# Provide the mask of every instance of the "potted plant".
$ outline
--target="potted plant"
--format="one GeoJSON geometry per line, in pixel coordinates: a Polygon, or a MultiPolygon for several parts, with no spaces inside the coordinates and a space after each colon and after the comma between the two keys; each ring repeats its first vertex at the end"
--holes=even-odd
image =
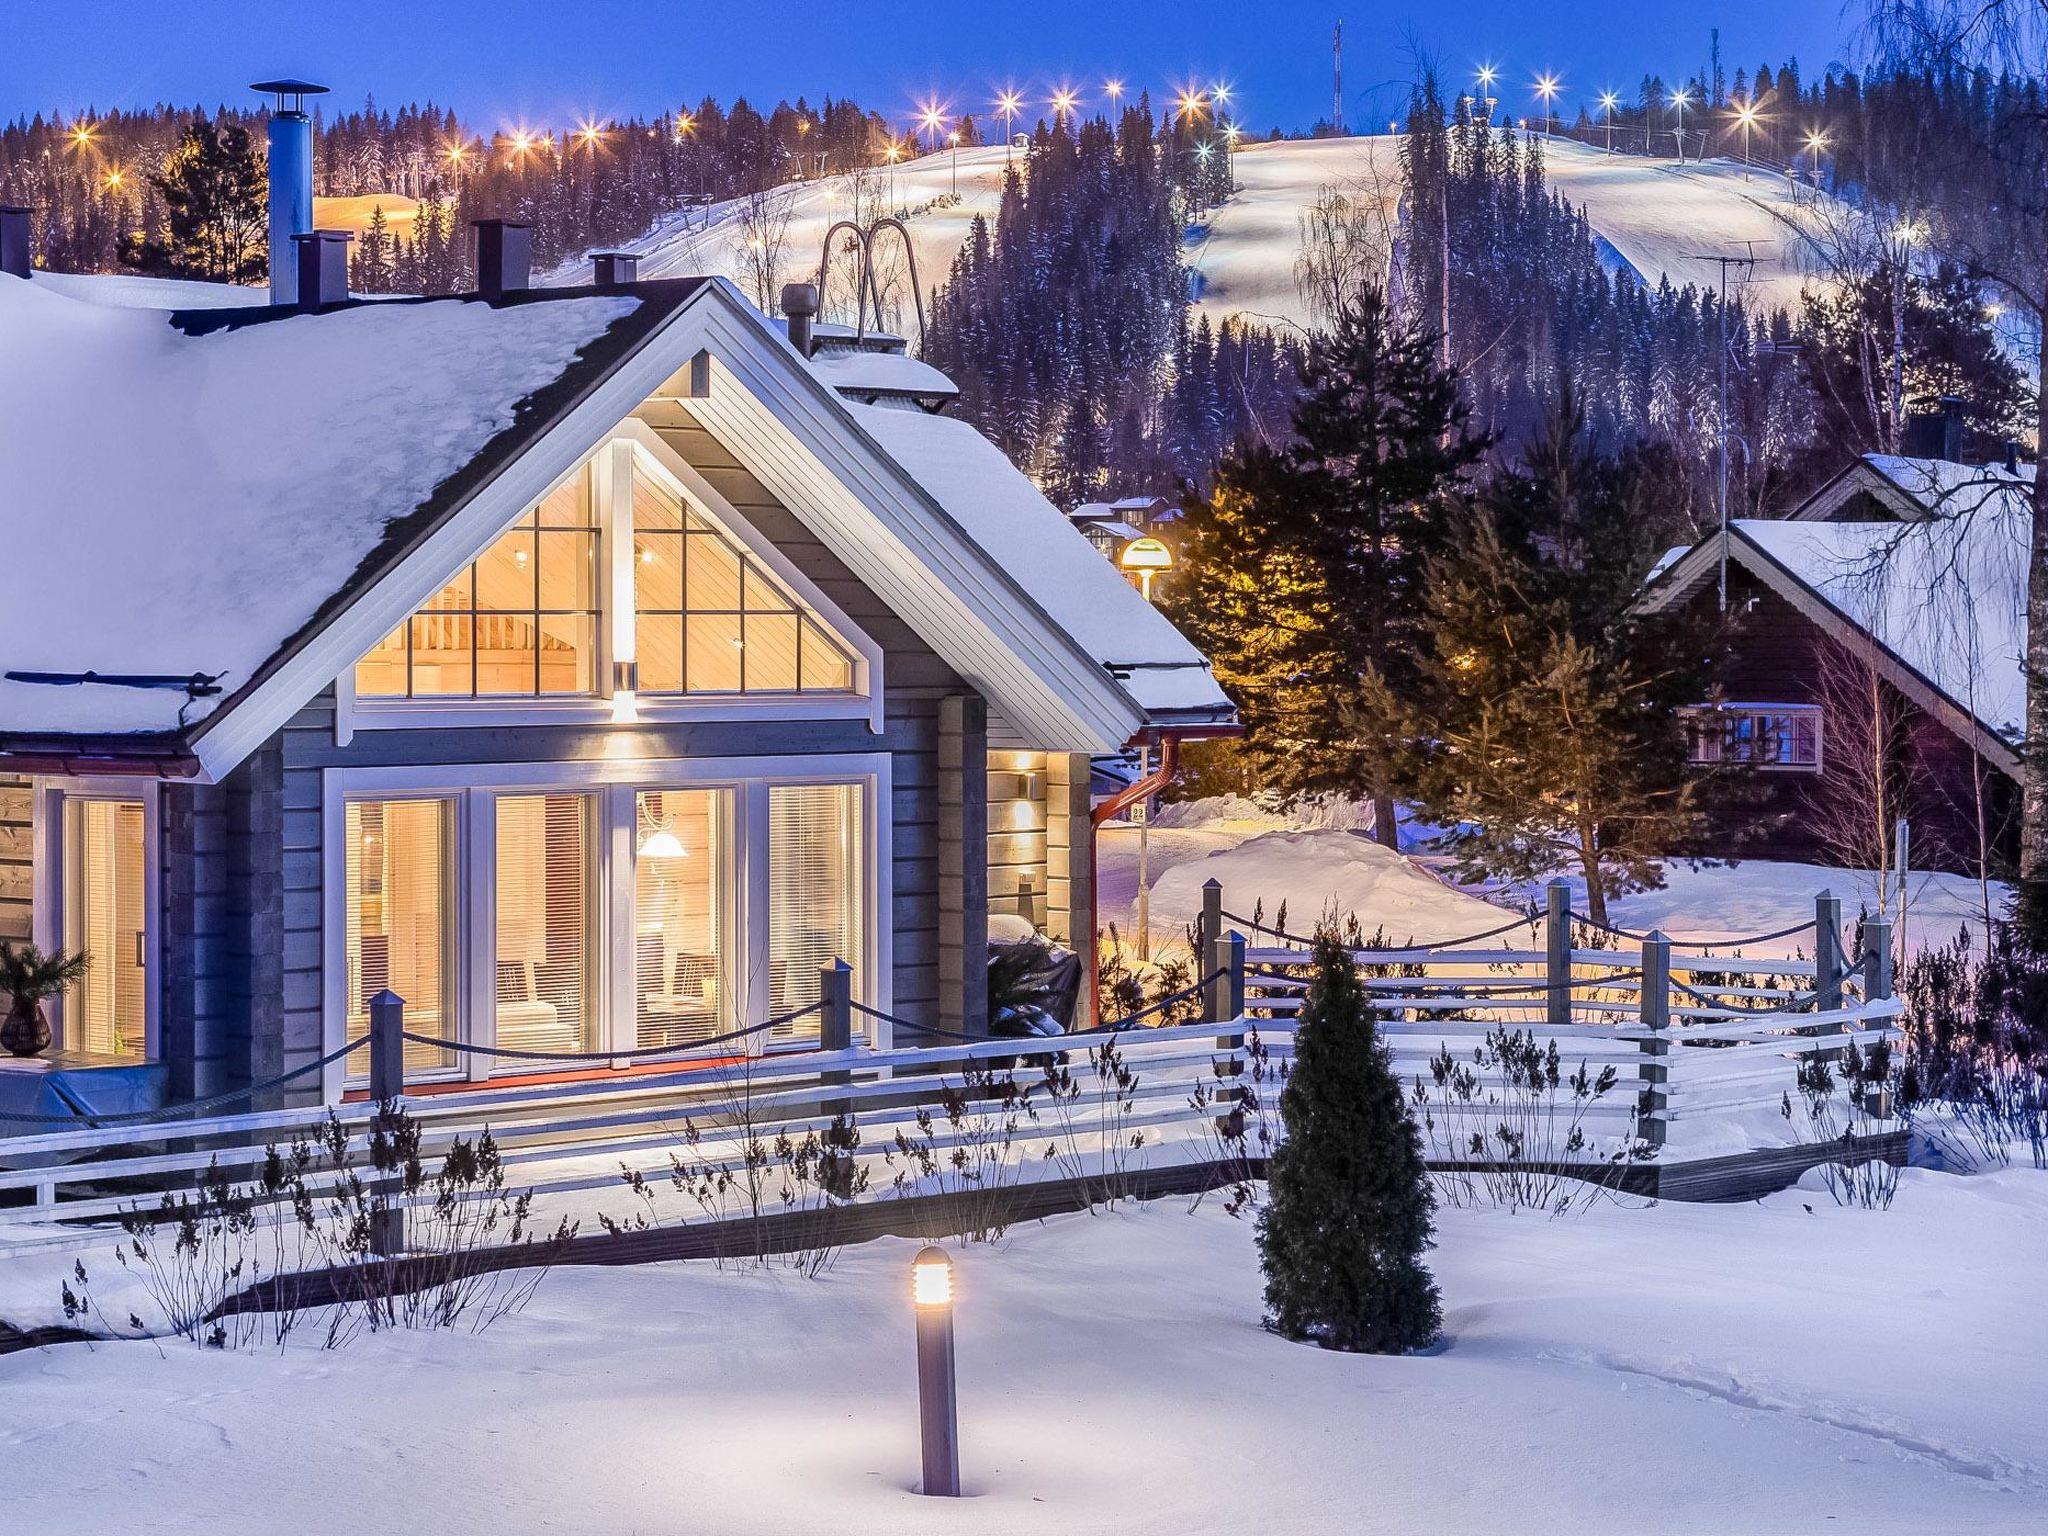
{"type": "Polygon", "coordinates": [[[29,943],[19,948],[0,940],[0,992],[10,1000],[4,1023],[0,1023],[0,1046],[17,1057],[34,1057],[50,1044],[51,1033],[42,1004],[84,976],[91,961],[85,952],[67,954],[60,949],[46,953],[29,943]]]}

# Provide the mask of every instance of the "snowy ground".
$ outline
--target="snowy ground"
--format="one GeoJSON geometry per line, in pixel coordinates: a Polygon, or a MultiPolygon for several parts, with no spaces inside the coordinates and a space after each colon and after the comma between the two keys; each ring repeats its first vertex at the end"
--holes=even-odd
{"type": "MultiPolygon", "coordinates": [[[[1812,192],[1779,175],[1719,159],[1681,167],[1673,160],[1605,154],[1571,139],[1545,140],[1546,169],[1554,188],[1584,209],[1596,234],[1647,282],[1713,284],[1720,276],[1711,255],[1755,255],[1758,263],[1745,280],[1750,297],[1773,307],[1794,305],[1809,269],[1812,192]]],[[[1382,199],[1390,221],[1398,195],[1400,135],[1248,144],[1234,155],[1239,191],[1191,233],[1188,257],[1197,277],[1198,307],[1216,321],[1235,313],[1300,325],[1309,319],[1292,277],[1302,215],[1326,187],[1382,199]]],[[[994,219],[1009,151],[995,145],[958,151],[925,155],[866,174],[868,190],[857,194],[850,176],[836,176],[794,185],[778,193],[788,208],[781,280],[794,281],[814,274],[825,228],[837,219],[884,209],[909,211],[919,275],[927,293],[943,284],[976,215],[994,219]]],[[[642,278],[716,273],[741,280],[745,259],[740,203],[726,202],[673,214],[628,248],[642,254],[642,278]]],[[[579,257],[544,281],[587,283],[588,261],[579,257]]],[[[912,315],[891,313],[890,324],[915,326],[912,315]]]]}
{"type": "MultiPolygon", "coordinates": [[[[1151,925],[1156,942],[1176,940],[1198,909],[1202,883],[1213,876],[1223,882],[1226,908],[1247,916],[1262,901],[1268,918],[1284,900],[1291,931],[1306,931],[1327,907],[1357,917],[1368,933],[1384,926],[1390,937],[1428,942],[1479,931],[1542,899],[1539,888],[1461,891],[1436,857],[1423,850],[1398,858],[1369,840],[1365,816],[1344,812],[1271,812],[1234,797],[1165,807],[1150,836],[1151,925]]],[[[1639,932],[1660,927],[1675,939],[1704,942],[1778,930],[1812,919],[1814,897],[1825,888],[1842,898],[1845,916],[1876,907],[1876,882],[1872,873],[1793,862],[1748,860],[1699,870],[1676,860],[1664,866],[1665,888],[1621,898],[1609,911],[1614,924],[1639,932]]],[[[1984,894],[1974,879],[1918,872],[1909,876],[1905,941],[1909,950],[1950,942],[1962,928],[1981,935],[1984,894]]],[[[1105,920],[1135,931],[1137,829],[1113,824],[1101,838],[1099,876],[1105,920]]],[[[1790,954],[1812,940],[1799,936],[1752,947],[1754,955],[1790,954]]],[[[1994,913],[2002,910],[2007,890],[1994,881],[1989,892],[1994,913]]],[[[1574,884],[1574,908],[1584,911],[1583,889],[1574,884]]]]}
{"type": "Polygon", "coordinates": [[[2022,1532],[2048,1527],[2048,1457],[2037,1423],[2048,1386],[2037,1299],[2048,1278],[2048,1176],[2016,1171],[1970,1179],[1912,1172],[1891,1212],[1849,1211],[1797,1190],[1748,1206],[1610,1205],[1556,1220],[1490,1211],[1443,1211],[1433,1265],[1445,1297],[1445,1347],[1427,1358],[1329,1355],[1261,1332],[1253,1229],[1210,1203],[1061,1219],[956,1253],[965,1502],[937,1506],[918,1498],[906,1242],[868,1244],[819,1281],[691,1264],[556,1272],[525,1314],[483,1333],[367,1337],[345,1351],[206,1353],[181,1342],[70,1346],[0,1358],[9,1532],[322,1533],[382,1528],[452,1535],[551,1531],[773,1533],[1182,1533],[1247,1527],[1265,1532],[2022,1532]]]}

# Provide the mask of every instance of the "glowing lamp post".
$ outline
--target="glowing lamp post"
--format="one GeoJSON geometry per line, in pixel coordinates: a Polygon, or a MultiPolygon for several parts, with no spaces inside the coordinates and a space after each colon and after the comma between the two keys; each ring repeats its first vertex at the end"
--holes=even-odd
{"type": "Polygon", "coordinates": [[[953,1320],[952,1261],[937,1246],[926,1246],[914,1257],[912,1272],[916,1333],[923,1490],[927,1496],[960,1496],[956,1379],[953,1320]]]}
{"type": "Polygon", "coordinates": [[[1689,91],[1679,90],[1670,95],[1670,104],[1676,117],[1675,138],[1679,163],[1683,166],[1685,157],[1683,120],[1685,109],[1690,103],[1689,91]]]}
{"type": "Polygon", "coordinates": [[[1141,594],[1148,602],[1152,600],[1152,587],[1155,579],[1174,568],[1174,558],[1169,548],[1159,539],[1147,536],[1131,540],[1119,554],[1119,565],[1126,575],[1135,577],[1141,594]]]}

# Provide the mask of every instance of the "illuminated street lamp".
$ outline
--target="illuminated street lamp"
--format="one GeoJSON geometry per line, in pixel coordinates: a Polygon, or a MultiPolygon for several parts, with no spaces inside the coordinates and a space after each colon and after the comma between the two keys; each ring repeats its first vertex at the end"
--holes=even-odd
{"type": "Polygon", "coordinates": [[[912,1272],[915,1319],[923,1493],[929,1496],[959,1497],[960,1491],[957,1400],[953,1316],[952,1260],[938,1247],[927,1245],[914,1258],[912,1272]]]}
{"type": "Polygon", "coordinates": [[[1010,157],[1014,134],[1013,122],[1021,109],[1021,96],[1014,91],[1006,90],[999,94],[995,107],[996,113],[1005,122],[1006,163],[1010,157]]]}
{"type": "MultiPolygon", "coordinates": [[[[1156,537],[1142,536],[1128,542],[1119,553],[1118,566],[1127,577],[1135,578],[1142,597],[1148,603],[1153,601],[1153,583],[1173,569],[1175,561],[1171,548],[1156,537]]],[[[1131,809],[1138,828],[1137,944],[1140,960],[1149,960],[1149,847],[1150,801],[1142,800],[1131,809]]],[[[1139,776],[1142,781],[1151,775],[1150,746],[1140,746],[1139,776]]]]}
{"type": "Polygon", "coordinates": [[[1606,154],[1613,154],[1613,115],[1618,102],[1618,94],[1609,90],[1601,94],[1599,100],[1605,116],[1606,154]]]}
{"type": "Polygon", "coordinates": [[[1499,73],[1494,66],[1487,64],[1480,67],[1477,72],[1476,79],[1486,111],[1486,122],[1491,125],[1494,113],[1498,105],[1498,98],[1492,89],[1499,73]]]}
{"type": "Polygon", "coordinates": [[[575,137],[576,145],[585,150],[594,150],[603,142],[605,130],[594,122],[586,121],[579,125],[575,137]]]}
{"type": "Polygon", "coordinates": [[[1124,83],[1118,79],[1111,79],[1105,83],[1104,89],[1113,107],[1119,105],[1124,91],[1124,83]]]}
{"type": "Polygon", "coordinates": [[[1148,602],[1153,600],[1153,582],[1171,570],[1175,562],[1170,548],[1157,538],[1147,536],[1134,539],[1125,545],[1119,556],[1119,568],[1129,577],[1135,578],[1142,597],[1148,602]]]}
{"type": "Polygon", "coordinates": [[[1534,83],[1534,88],[1542,103],[1543,123],[1543,132],[1547,134],[1551,132],[1552,108],[1554,100],[1560,88],[1557,78],[1549,73],[1538,77],[1534,83]]]}
{"type": "Polygon", "coordinates": [[[1817,188],[1822,154],[1830,143],[1829,137],[1822,129],[1811,129],[1805,136],[1804,147],[1809,157],[1809,169],[1811,184],[1817,188]]]}
{"type": "Polygon", "coordinates": [[[1758,110],[1753,100],[1734,105],[1731,110],[1741,132],[1745,181],[1748,179],[1751,165],[1751,153],[1750,138],[1759,120],[1758,110]]]}
{"type": "Polygon", "coordinates": [[[1676,115],[1677,126],[1675,132],[1678,159],[1681,165],[1684,163],[1683,115],[1686,108],[1690,103],[1690,93],[1684,89],[1672,93],[1669,99],[1672,108],[1676,115]]]}
{"type": "Polygon", "coordinates": [[[1053,110],[1056,124],[1065,120],[1074,113],[1078,102],[1077,94],[1069,88],[1061,88],[1053,94],[1050,104],[1053,110]]]}

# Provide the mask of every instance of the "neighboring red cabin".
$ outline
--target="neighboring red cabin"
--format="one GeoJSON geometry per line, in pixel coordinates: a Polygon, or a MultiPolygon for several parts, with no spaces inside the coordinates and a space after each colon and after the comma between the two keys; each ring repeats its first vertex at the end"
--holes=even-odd
{"type": "MultiPolygon", "coordinates": [[[[1725,581],[1734,639],[1715,694],[1697,710],[1692,752],[1702,767],[1735,760],[1755,769],[1754,794],[1720,815],[1707,841],[1711,852],[1869,866],[1904,818],[1914,867],[1997,873],[2012,863],[2017,825],[2027,519],[2032,469],[1871,456],[1858,460],[1784,521],[1736,521],[1727,537],[1725,581]]],[[[1713,535],[1664,562],[1644,593],[1645,608],[1719,605],[1723,562],[1721,539],[1713,535]]]]}

